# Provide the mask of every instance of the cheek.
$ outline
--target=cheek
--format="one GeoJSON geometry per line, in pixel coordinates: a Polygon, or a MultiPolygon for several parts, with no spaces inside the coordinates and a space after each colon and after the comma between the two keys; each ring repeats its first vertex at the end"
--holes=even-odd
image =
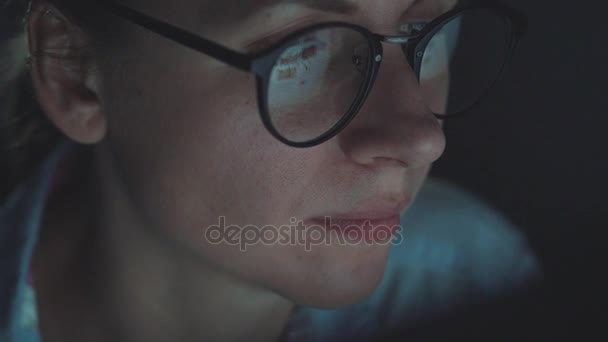
{"type": "MultiPolygon", "coordinates": [[[[133,196],[146,217],[158,227],[170,227],[185,235],[190,230],[217,223],[219,215],[236,224],[272,224],[285,221],[286,216],[295,210],[288,199],[298,196],[304,190],[293,180],[302,180],[307,171],[307,157],[298,154],[272,137],[263,126],[258,110],[255,80],[248,74],[228,68],[213,70],[198,70],[186,67],[158,68],[135,66],[131,76],[137,83],[123,83],[124,89],[115,95],[123,106],[115,109],[110,125],[110,140],[133,196]]],[[[174,65],[193,65],[192,60],[174,65]]]]}

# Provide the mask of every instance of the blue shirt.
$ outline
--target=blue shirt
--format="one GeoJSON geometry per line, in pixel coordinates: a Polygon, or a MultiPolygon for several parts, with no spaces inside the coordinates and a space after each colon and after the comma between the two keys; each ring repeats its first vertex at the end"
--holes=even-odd
{"type": "MultiPolygon", "coordinates": [[[[414,324],[437,313],[520,289],[541,275],[537,260],[529,249],[525,237],[502,216],[475,197],[444,181],[429,179],[419,194],[415,203],[402,218],[403,242],[392,246],[384,278],[372,295],[359,303],[339,309],[317,309],[299,306],[287,325],[285,339],[291,342],[298,341],[375,340],[383,334],[414,324]]],[[[27,280],[29,266],[37,239],[52,177],[61,159],[71,147],[67,143],[59,146],[33,175],[15,190],[0,209],[0,342],[41,342],[37,322],[35,292],[27,280]]]]}

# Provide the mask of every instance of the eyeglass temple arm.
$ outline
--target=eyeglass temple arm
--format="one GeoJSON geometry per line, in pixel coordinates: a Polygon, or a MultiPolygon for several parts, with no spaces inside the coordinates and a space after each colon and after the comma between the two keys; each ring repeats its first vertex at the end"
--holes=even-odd
{"type": "Polygon", "coordinates": [[[117,16],[138,25],[164,37],[191,48],[232,66],[245,71],[250,72],[252,68],[252,57],[229,49],[214,42],[201,37],[182,29],[144,14],[124,5],[114,1],[102,0],[93,0],[94,3],[108,10],[117,16]]]}

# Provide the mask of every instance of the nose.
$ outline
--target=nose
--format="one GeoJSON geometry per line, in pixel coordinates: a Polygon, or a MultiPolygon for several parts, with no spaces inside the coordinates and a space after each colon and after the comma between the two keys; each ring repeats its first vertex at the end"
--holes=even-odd
{"type": "Polygon", "coordinates": [[[344,154],[357,164],[368,166],[376,166],[382,164],[393,164],[409,168],[419,168],[435,162],[443,153],[445,148],[445,137],[441,124],[425,104],[416,77],[399,46],[387,46],[384,55],[384,60],[381,66],[373,88],[368,97],[361,111],[353,121],[338,137],[339,144],[344,154]]]}

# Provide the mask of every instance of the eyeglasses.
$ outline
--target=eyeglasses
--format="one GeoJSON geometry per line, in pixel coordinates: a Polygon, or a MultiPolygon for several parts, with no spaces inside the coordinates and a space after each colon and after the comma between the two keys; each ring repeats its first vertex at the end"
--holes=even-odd
{"type": "Polygon", "coordinates": [[[273,136],[289,146],[302,148],[316,146],[334,137],[350,123],[361,109],[372,88],[383,59],[383,43],[401,45],[404,56],[417,78],[422,96],[429,109],[439,118],[443,119],[463,114],[479,103],[500,77],[527,25],[526,17],[514,10],[498,3],[483,3],[477,0],[459,6],[426,24],[411,25],[405,35],[391,36],[376,34],[361,26],[343,22],[327,22],[308,27],[291,34],[258,54],[243,54],[141,13],[117,2],[104,0],[95,2],[117,16],[241,70],[252,73],[256,76],[259,111],[264,125],[273,136]]]}

